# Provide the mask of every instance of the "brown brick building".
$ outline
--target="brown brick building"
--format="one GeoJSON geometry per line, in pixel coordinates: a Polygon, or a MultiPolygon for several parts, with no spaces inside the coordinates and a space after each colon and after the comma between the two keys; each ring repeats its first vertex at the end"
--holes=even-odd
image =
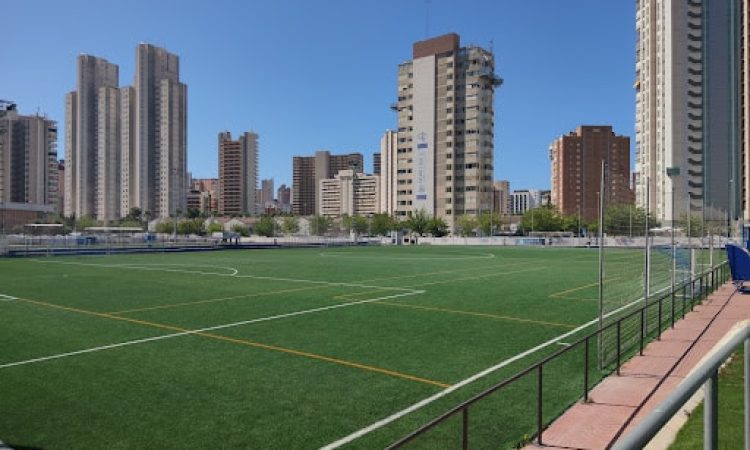
{"type": "Polygon", "coordinates": [[[318,187],[321,179],[332,179],[341,170],[352,170],[356,173],[363,173],[363,156],[359,153],[355,153],[340,155],[332,155],[327,151],[317,151],[314,156],[305,157],[299,156],[293,157],[292,213],[296,215],[313,215],[317,213],[318,207],[318,187]]]}
{"type": "Polygon", "coordinates": [[[550,147],[551,171],[551,202],[565,215],[579,215],[586,220],[596,220],[598,216],[598,193],[600,189],[601,171],[601,162],[606,161],[605,176],[605,206],[634,203],[634,196],[630,186],[630,137],[616,135],[610,126],[580,126],[576,130],[553,141],[550,147]]]}

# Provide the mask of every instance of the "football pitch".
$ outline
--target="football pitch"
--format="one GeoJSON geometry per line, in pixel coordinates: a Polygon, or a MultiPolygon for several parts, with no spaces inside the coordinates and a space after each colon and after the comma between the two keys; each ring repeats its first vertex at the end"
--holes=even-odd
{"type": "MultiPolygon", "coordinates": [[[[143,254],[0,260],[0,440],[13,447],[56,448],[318,448],[337,442],[348,448],[382,448],[440,413],[549,354],[594,327],[581,327],[597,317],[597,249],[454,247],[418,247],[352,247],[224,251],[174,254],[143,254]]],[[[529,379],[471,410],[472,439],[476,446],[512,447],[535,430],[535,379],[529,379]]],[[[572,352],[545,372],[545,419],[552,419],[581,391],[581,352],[572,352]]],[[[608,250],[612,292],[637,294],[641,285],[641,250],[608,250]]],[[[460,439],[460,422],[437,428],[421,446],[454,448],[460,439]]]]}

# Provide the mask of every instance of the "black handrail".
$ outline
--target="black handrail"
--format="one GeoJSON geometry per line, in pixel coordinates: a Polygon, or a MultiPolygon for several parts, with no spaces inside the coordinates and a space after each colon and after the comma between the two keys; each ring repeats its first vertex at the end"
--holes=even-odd
{"type": "Polygon", "coordinates": [[[589,396],[589,354],[590,340],[615,327],[616,331],[616,372],[619,376],[622,354],[622,322],[640,314],[639,352],[642,356],[648,331],[644,329],[647,309],[658,303],[658,311],[657,340],[662,332],[662,300],[672,297],[672,313],[671,324],[673,328],[675,319],[674,296],[678,290],[682,290],[682,316],[685,316],[685,300],[688,296],[688,284],[690,288],[690,308],[692,312],[696,299],[695,283],[699,282],[698,301],[707,298],[709,286],[712,292],[718,288],[720,282],[727,279],[727,260],[719,264],[703,272],[692,279],[674,286],[674,289],[660,295],[652,301],[647,299],[645,305],[620,317],[615,321],[579,339],[508,378],[450,409],[387,447],[389,449],[398,449],[460,412],[462,416],[462,449],[468,449],[469,436],[468,415],[469,407],[529,374],[537,371],[537,424],[537,444],[542,445],[542,437],[545,424],[543,418],[543,366],[579,346],[584,344],[584,384],[583,401],[587,403],[589,396]]]}

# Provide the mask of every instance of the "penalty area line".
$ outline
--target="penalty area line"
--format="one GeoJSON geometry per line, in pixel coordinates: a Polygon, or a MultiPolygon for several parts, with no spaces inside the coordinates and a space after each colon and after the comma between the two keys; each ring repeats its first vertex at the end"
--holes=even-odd
{"type": "MultiPolygon", "coordinates": [[[[15,362],[0,364],[0,369],[8,368],[36,363],[117,348],[191,335],[197,335],[202,333],[256,323],[264,322],[313,313],[359,305],[389,299],[422,294],[426,292],[426,290],[399,293],[371,299],[362,300],[315,308],[271,316],[253,319],[180,332],[128,341],[80,350],[15,362]]],[[[41,303],[34,301],[19,298],[20,301],[28,301],[32,303],[41,303]]],[[[110,317],[119,320],[127,320],[127,318],[122,318],[115,316],[110,317]]]]}

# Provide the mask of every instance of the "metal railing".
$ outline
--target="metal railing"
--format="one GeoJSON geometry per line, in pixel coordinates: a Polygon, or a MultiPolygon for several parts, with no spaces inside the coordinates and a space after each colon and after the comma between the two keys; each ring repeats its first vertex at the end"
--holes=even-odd
{"type": "Polygon", "coordinates": [[[496,392],[500,391],[529,375],[536,373],[536,440],[539,445],[543,445],[544,417],[544,366],[576,349],[584,348],[582,396],[584,402],[588,402],[591,383],[589,374],[591,365],[591,341],[601,337],[607,332],[614,332],[616,336],[616,360],[613,371],[620,375],[620,367],[623,357],[636,352],[636,348],[632,348],[634,343],[632,339],[623,346],[622,328],[625,321],[635,318],[640,321],[637,352],[642,355],[645,344],[654,339],[659,339],[664,327],[674,327],[675,321],[680,313],[683,317],[690,310],[728,279],[729,273],[727,260],[676,286],[675,289],[660,294],[641,307],[629,313],[625,313],[614,321],[552,353],[540,361],[454,407],[390,445],[388,449],[400,448],[457,415],[461,414],[461,444],[463,449],[469,449],[469,408],[496,392]],[[655,330],[646,329],[649,308],[657,307],[657,325],[655,330]],[[669,318],[664,320],[664,302],[671,303],[669,318]],[[682,307],[679,311],[675,305],[677,297],[682,297],[682,307]]]}
{"type": "Polygon", "coordinates": [[[705,386],[704,430],[704,449],[714,449],[718,448],[718,370],[732,354],[738,346],[744,343],[744,379],[743,386],[745,403],[744,422],[745,449],[750,449],[750,319],[735,325],[720,342],[716,344],[700,364],[679,384],[668,398],[661,403],[649,414],[627,435],[611,448],[618,450],[642,448],[646,445],[697,391],[701,386],[705,386]]]}

